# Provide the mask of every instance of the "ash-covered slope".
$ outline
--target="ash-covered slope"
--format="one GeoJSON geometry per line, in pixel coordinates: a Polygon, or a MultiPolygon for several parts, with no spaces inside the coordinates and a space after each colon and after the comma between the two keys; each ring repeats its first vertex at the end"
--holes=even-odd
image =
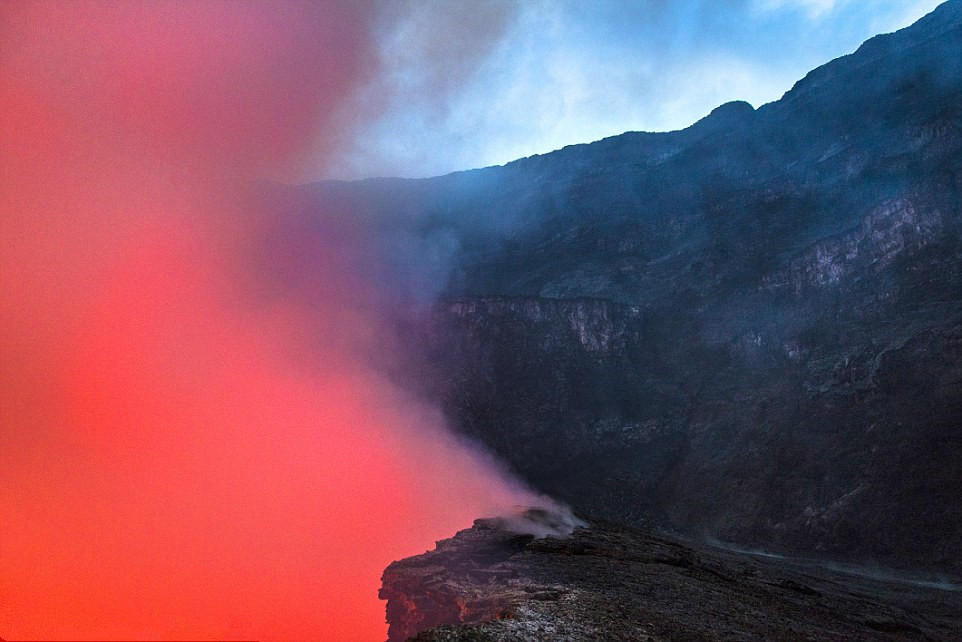
{"type": "Polygon", "coordinates": [[[833,572],[800,562],[733,555],[720,550],[696,549],[683,543],[615,525],[595,523],[578,530],[569,538],[535,539],[506,530],[499,519],[482,519],[450,539],[438,542],[434,551],[393,563],[385,570],[380,597],[386,600],[390,642],[413,639],[425,642],[484,641],[634,640],[954,640],[962,628],[962,593],[957,586],[937,588],[904,581],[885,581],[833,572]]]}
{"type": "MultiPolygon", "coordinates": [[[[299,192],[307,210],[344,210],[383,230],[384,273],[401,274],[414,298],[442,296],[429,320],[400,323],[413,352],[404,380],[443,405],[454,427],[483,441],[533,484],[585,513],[621,522],[651,522],[689,534],[782,550],[962,572],[962,169],[962,1],[952,0],[904,31],[871,39],[854,53],[812,71],[779,101],[756,109],[742,102],[725,105],[686,130],[662,134],[630,133],[493,168],[416,181],[390,179],[314,185],[299,192]]],[[[310,241],[311,216],[286,219],[287,233],[310,241]]]]}

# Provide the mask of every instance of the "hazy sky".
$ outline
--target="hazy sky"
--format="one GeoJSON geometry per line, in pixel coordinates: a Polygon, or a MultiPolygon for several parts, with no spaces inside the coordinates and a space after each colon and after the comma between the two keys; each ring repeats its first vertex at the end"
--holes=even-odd
{"type": "Polygon", "coordinates": [[[316,176],[351,178],[379,175],[426,176],[494,164],[632,130],[663,131],[686,127],[723,102],[741,98],[757,106],[777,99],[812,68],[853,50],[873,35],[907,26],[939,4],[939,0],[651,0],[623,1],[535,0],[519,2],[438,2],[394,3],[377,24],[378,70],[347,108],[347,118],[355,123],[338,161],[316,170],[316,176]]]}

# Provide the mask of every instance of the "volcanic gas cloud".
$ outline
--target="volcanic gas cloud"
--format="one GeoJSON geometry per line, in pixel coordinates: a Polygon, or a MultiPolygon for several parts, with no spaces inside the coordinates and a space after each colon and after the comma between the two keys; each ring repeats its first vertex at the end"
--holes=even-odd
{"type": "Polygon", "coordinates": [[[342,99],[377,72],[369,14],[356,3],[136,2],[7,2],[0,8],[0,224],[3,228],[0,261],[0,422],[0,635],[10,638],[131,638],[384,639],[383,606],[376,598],[380,572],[391,560],[417,552],[478,516],[530,501],[447,435],[437,412],[390,384],[364,356],[385,346],[379,291],[363,277],[365,230],[342,215],[308,267],[318,272],[319,293],[306,304],[270,292],[273,281],[255,274],[248,254],[273,213],[247,194],[253,180],[294,176],[318,139],[344,139],[342,99]]]}

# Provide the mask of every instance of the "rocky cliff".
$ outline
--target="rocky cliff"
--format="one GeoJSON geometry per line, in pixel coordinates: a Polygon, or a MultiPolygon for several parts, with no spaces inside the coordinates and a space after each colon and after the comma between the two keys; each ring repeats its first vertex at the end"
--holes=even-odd
{"type": "Polygon", "coordinates": [[[962,572],[962,466],[962,152],[962,3],[950,3],[905,31],[871,40],[854,54],[812,72],[781,100],[754,111],[745,103],[724,106],[688,130],[663,135],[631,134],[517,163],[518,174],[539,168],[524,211],[540,214],[501,242],[463,256],[451,287],[461,298],[441,303],[422,341],[447,382],[435,387],[455,425],[491,446],[534,484],[590,514],[629,523],[651,522],[683,532],[783,550],[962,572]]]}
{"type": "Polygon", "coordinates": [[[425,642],[473,641],[646,640],[953,640],[962,628],[962,593],[957,586],[899,578],[881,578],[826,570],[808,562],[733,554],[717,549],[695,548],[685,543],[610,524],[595,523],[579,529],[569,538],[536,538],[511,531],[502,519],[483,519],[449,539],[438,542],[434,551],[393,563],[385,570],[380,597],[387,601],[390,642],[413,639],[425,642]]]}
{"type": "MultiPolygon", "coordinates": [[[[379,271],[420,303],[440,298],[430,315],[398,320],[404,344],[413,348],[399,377],[419,393],[441,403],[453,427],[487,444],[533,485],[589,515],[776,550],[962,573],[962,248],[962,1],[952,0],[902,32],[874,37],[853,53],[812,71],[779,101],[755,109],[745,103],[725,104],[686,130],[658,134],[634,132],[497,167],[417,181],[390,179],[316,185],[300,189],[310,211],[343,210],[383,231],[379,271]]],[[[289,224],[299,237],[309,238],[309,215],[289,224]]]]}

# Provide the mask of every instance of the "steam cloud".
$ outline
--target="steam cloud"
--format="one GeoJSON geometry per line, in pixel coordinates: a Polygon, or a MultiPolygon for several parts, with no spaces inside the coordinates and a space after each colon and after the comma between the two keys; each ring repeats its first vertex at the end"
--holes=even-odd
{"type": "Polygon", "coordinates": [[[371,84],[378,71],[372,33],[381,18],[358,3],[106,2],[5,3],[0,9],[0,224],[2,228],[0,323],[0,513],[0,634],[16,638],[139,638],[384,639],[383,606],[375,599],[380,572],[391,560],[417,553],[479,516],[538,501],[446,432],[439,411],[392,385],[371,356],[394,350],[381,318],[396,284],[373,278],[379,250],[369,228],[346,212],[329,211],[309,248],[286,236],[266,244],[263,236],[281,207],[250,188],[256,179],[298,177],[306,161],[317,163],[317,139],[332,141],[323,149],[330,164],[354,123],[345,120],[342,99],[371,84]],[[284,296],[284,283],[296,278],[310,286],[310,297],[284,296]],[[259,248],[273,253],[252,261],[259,248]]]}

